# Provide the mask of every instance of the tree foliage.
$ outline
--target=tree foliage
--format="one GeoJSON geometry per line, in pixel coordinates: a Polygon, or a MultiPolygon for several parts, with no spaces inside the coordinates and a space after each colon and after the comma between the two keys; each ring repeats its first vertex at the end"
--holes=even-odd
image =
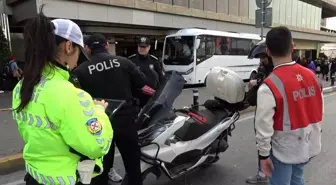
{"type": "Polygon", "coordinates": [[[0,69],[2,65],[3,67],[3,63],[7,60],[8,60],[9,57],[11,53],[10,50],[8,40],[6,39],[2,28],[0,24],[0,69]]]}

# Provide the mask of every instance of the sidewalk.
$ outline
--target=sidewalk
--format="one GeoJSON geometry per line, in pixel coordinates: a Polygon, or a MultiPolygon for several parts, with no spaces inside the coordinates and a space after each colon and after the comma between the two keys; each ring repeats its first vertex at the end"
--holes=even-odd
{"type": "MultiPolygon", "coordinates": [[[[325,81],[323,78],[323,80],[320,78],[322,80],[323,86],[324,87],[331,87],[331,81],[329,80],[330,81],[325,81]]],[[[336,83],[335,81],[335,85],[336,87],[336,83]]]]}
{"type": "Polygon", "coordinates": [[[11,107],[12,93],[8,92],[4,92],[6,93],[1,93],[0,96],[0,109],[10,108],[11,107]]]}
{"type": "Polygon", "coordinates": [[[1,117],[0,124],[1,129],[0,136],[0,158],[5,156],[22,152],[22,147],[24,143],[23,142],[18,133],[17,126],[13,119],[12,120],[12,115],[11,111],[1,111],[0,114],[0,119],[1,117]]]}

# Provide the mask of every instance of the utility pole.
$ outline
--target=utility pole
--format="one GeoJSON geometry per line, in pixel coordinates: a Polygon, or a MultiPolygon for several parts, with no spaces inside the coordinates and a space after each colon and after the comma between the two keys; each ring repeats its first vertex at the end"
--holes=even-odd
{"type": "Polygon", "coordinates": [[[264,23],[265,19],[264,21],[265,17],[265,0],[262,0],[261,11],[262,16],[261,17],[261,40],[263,40],[264,34],[263,35],[264,29],[265,21],[264,23]]]}
{"type": "Polygon", "coordinates": [[[272,1],[273,0],[256,0],[256,4],[259,9],[257,9],[255,14],[256,18],[255,17],[256,22],[255,24],[256,28],[261,28],[261,33],[260,35],[262,41],[264,37],[264,28],[266,27],[270,27],[272,24],[272,7],[268,8],[270,5],[272,1]]]}

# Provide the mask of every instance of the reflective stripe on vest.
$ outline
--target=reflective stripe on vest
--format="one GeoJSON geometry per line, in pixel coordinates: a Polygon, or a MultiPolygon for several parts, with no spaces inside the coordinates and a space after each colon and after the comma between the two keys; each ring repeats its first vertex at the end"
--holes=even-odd
{"type": "Polygon", "coordinates": [[[285,90],[285,88],[282,82],[279,77],[272,73],[269,76],[269,78],[274,84],[278,90],[281,95],[283,99],[283,131],[290,131],[291,129],[291,123],[289,115],[289,111],[287,97],[285,90]]]}
{"type": "Polygon", "coordinates": [[[44,176],[44,175],[37,172],[30,167],[26,163],[26,170],[36,181],[45,185],[76,185],[76,178],[72,176],[65,177],[57,176],[56,177],[50,176],[44,176]]]}

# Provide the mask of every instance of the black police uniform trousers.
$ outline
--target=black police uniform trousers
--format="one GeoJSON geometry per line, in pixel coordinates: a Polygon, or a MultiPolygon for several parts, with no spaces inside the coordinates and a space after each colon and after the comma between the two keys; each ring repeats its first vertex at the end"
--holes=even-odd
{"type": "Polygon", "coordinates": [[[137,126],[135,125],[136,111],[134,113],[126,115],[116,115],[111,122],[114,130],[113,137],[113,141],[110,149],[107,155],[104,156],[103,162],[103,166],[104,170],[102,174],[92,179],[91,185],[107,185],[109,177],[108,176],[109,171],[113,166],[114,161],[115,145],[117,146],[121,155],[128,178],[124,179],[125,180],[127,179],[128,183],[123,182],[122,185],[142,185],[142,178],[140,166],[140,149],[138,145],[138,141],[137,126]]]}
{"type": "Polygon", "coordinates": [[[42,185],[38,183],[31,175],[27,173],[24,178],[24,180],[26,183],[26,185],[42,185]]]}

